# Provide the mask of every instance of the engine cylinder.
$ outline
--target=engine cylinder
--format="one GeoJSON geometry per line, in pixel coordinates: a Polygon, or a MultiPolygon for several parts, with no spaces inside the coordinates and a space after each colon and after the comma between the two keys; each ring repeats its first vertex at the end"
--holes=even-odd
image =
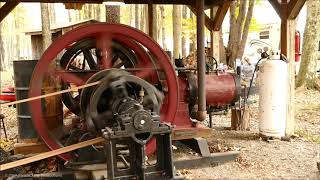
{"type": "Polygon", "coordinates": [[[240,81],[236,76],[236,75],[228,73],[227,73],[219,75],[215,74],[207,74],[206,77],[206,101],[207,105],[218,106],[222,106],[236,102],[239,99],[241,87],[240,85],[240,81]]]}

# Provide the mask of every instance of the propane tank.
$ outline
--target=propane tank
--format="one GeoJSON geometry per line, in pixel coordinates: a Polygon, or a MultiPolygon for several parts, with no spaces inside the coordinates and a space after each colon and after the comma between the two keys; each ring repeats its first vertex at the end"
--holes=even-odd
{"type": "Polygon", "coordinates": [[[279,59],[272,58],[265,61],[261,63],[259,71],[259,107],[259,129],[260,133],[264,136],[271,137],[281,137],[285,135],[287,97],[288,74],[287,71],[287,63],[279,59]]]}

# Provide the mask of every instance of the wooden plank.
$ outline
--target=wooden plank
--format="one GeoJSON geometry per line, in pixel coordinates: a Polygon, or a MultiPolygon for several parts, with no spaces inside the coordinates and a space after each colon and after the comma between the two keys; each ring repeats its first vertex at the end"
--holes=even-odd
{"type": "Polygon", "coordinates": [[[9,1],[5,3],[0,9],[0,21],[1,23],[3,19],[19,4],[19,1],[9,1]]]}
{"type": "Polygon", "coordinates": [[[2,104],[0,104],[0,108],[4,106],[9,106],[22,103],[31,101],[44,98],[58,95],[70,92],[78,91],[76,90],[82,89],[93,86],[100,84],[100,81],[98,81],[93,83],[82,85],[83,86],[72,87],[72,88],[60,91],[47,94],[35,97],[33,97],[16,101],[2,104]]]}
{"type": "MultiPolygon", "coordinates": [[[[192,5],[194,4],[196,0],[124,0],[124,3],[129,4],[150,4],[148,3],[157,4],[177,4],[192,5]]],[[[0,2],[33,2],[52,3],[86,3],[103,4],[101,3],[105,0],[0,0],[0,2]]],[[[227,0],[205,0],[205,6],[209,6],[209,7],[214,5],[215,6],[223,3],[227,0]]]]}
{"type": "MultiPolygon", "coordinates": [[[[206,15],[205,16],[205,24],[206,28],[210,31],[214,30],[213,29],[212,26],[213,28],[213,22],[211,18],[206,15]]],[[[196,15],[197,15],[196,9],[195,6],[190,6],[192,5],[188,6],[191,11],[196,15]]]]}
{"type": "Polygon", "coordinates": [[[290,1],[288,5],[288,19],[295,19],[298,15],[300,12],[306,1],[307,0],[290,0],[290,1]]]}
{"type": "Polygon", "coordinates": [[[220,5],[218,9],[215,18],[214,16],[213,24],[213,28],[211,28],[215,31],[219,31],[220,30],[224,19],[226,14],[227,14],[227,13],[232,1],[226,1],[221,5],[220,5]]]}
{"type": "Polygon", "coordinates": [[[188,128],[174,128],[172,134],[172,138],[173,140],[177,140],[190,139],[200,137],[207,138],[212,136],[212,129],[205,127],[197,127],[191,128],[192,127],[188,128]]]}
{"type": "Polygon", "coordinates": [[[1,165],[0,166],[0,171],[2,171],[20,166],[24,165],[41,160],[55,156],[73,151],[77,149],[83,148],[94,144],[101,143],[105,141],[105,139],[101,137],[98,137],[96,138],[82,142],[73,145],[67,146],[62,148],[47,152],[43,153],[27,158],[22,159],[17,161],[12,162],[1,165]]]}
{"type": "Polygon", "coordinates": [[[43,143],[41,142],[31,143],[25,142],[21,142],[23,143],[16,143],[14,146],[14,154],[28,154],[37,153],[41,153],[49,151],[48,147],[43,143]]]}
{"type": "Polygon", "coordinates": [[[277,1],[279,0],[268,0],[269,2],[273,7],[276,12],[281,19],[281,4],[277,1]]]}

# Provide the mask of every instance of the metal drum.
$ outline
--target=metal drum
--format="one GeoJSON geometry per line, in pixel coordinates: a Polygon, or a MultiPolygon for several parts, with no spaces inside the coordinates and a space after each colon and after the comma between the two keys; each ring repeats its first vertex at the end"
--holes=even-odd
{"type": "MultiPolygon", "coordinates": [[[[34,68],[39,60],[20,60],[13,62],[14,72],[14,79],[15,85],[16,99],[19,100],[29,98],[29,84],[34,68]]],[[[42,101],[42,109],[43,115],[49,129],[54,129],[62,125],[63,121],[63,108],[61,99],[61,95],[44,98],[42,101]]],[[[31,118],[31,114],[29,110],[29,103],[22,103],[17,105],[17,117],[18,123],[19,141],[37,141],[38,137],[36,132],[31,118]]],[[[50,77],[44,79],[44,84],[42,90],[43,94],[46,94],[54,92],[59,91],[59,86],[54,83],[50,77]]],[[[41,111],[39,109],[39,114],[41,111]]]]}
{"type": "MultiPolygon", "coordinates": [[[[33,70],[38,61],[36,60],[22,60],[20,61],[13,61],[14,77],[16,100],[19,100],[28,98],[29,86],[29,84],[33,70]]],[[[25,103],[21,103],[16,105],[17,111],[18,131],[19,137],[19,141],[22,140],[33,139],[37,139],[37,134],[35,130],[31,119],[31,115],[29,110],[29,106],[27,102],[25,103]]]]}

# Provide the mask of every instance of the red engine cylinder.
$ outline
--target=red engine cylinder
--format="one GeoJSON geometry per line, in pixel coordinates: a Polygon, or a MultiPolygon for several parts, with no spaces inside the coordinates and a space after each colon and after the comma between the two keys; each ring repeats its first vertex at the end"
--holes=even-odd
{"type": "Polygon", "coordinates": [[[235,102],[239,99],[240,93],[240,82],[238,78],[237,79],[235,75],[228,73],[227,73],[219,75],[215,74],[207,74],[206,77],[206,99],[207,105],[221,106],[234,103],[235,102]]]}

